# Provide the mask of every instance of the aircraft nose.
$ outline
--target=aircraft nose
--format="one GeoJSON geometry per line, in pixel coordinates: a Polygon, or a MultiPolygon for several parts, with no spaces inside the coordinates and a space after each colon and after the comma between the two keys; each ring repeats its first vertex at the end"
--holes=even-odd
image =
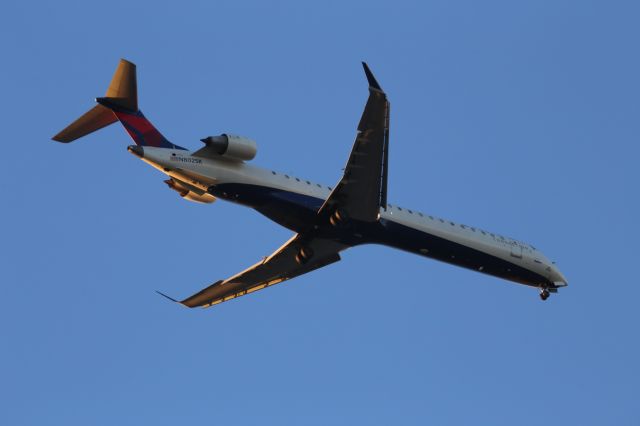
{"type": "Polygon", "coordinates": [[[568,284],[567,280],[557,267],[553,265],[551,273],[551,279],[556,285],[557,286],[561,287],[562,286],[567,286],[568,284]]]}
{"type": "Polygon", "coordinates": [[[140,158],[143,158],[144,156],[144,148],[141,146],[136,145],[132,145],[127,147],[128,151],[137,156],[140,158]]]}

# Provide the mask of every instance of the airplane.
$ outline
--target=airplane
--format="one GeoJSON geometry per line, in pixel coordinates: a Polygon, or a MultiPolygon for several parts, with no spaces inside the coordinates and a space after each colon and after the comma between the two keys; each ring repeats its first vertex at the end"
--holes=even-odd
{"type": "Polygon", "coordinates": [[[331,187],[249,164],[258,151],[254,140],[228,133],[202,138],[203,147],[192,152],[167,140],[146,118],[138,107],[136,65],[122,58],[104,97],[97,98],[95,106],[53,137],[54,141],[68,143],[118,121],[122,124],[135,143],[127,148],[129,152],[168,176],[164,182],[184,199],[198,203],[210,203],[220,199],[252,208],[295,234],[277,250],[242,272],[215,283],[180,301],[159,292],[162,296],[188,307],[208,307],[255,292],[339,261],[341,251],[363,244],[381,244],[539,289],[540,298],[544,300],[569,283],[554,263],[532,245],[475,227],[440,218],[387,202],[390,105],[386,95],[366,63],[362,63],[369,87],[369,96],[359,123],[355,140],[342,176],[335,186],[331,187]]]}

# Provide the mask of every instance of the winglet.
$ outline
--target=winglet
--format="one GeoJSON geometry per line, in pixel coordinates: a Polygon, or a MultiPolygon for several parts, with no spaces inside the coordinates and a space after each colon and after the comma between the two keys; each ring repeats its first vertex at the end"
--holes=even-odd
{"type": "Polygon", "coordinates": [[[362,62],[363,67],[370,87],[371,88],[378,90],[382,92],[383,92],[382,88],[380,86],[373,75],[373,74],[366,63],[367,62],[362,62]]]}
{"type": "Polygon", "coordinates": [[[156,294],[157,293],[162,296],[173,302],[179,303],[181,302],[161,292],[156,290],[156,294]]]}

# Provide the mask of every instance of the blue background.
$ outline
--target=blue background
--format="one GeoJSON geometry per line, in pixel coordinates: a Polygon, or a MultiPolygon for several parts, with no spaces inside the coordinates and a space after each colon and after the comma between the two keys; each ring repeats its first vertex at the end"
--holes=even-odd
{"type": "Polygon", "coordinates": [[[640,107],[639,10],[637,1],[470,1],[242,2],[26,2],[4,4],[0,15],[2,159],[0,357],[0,423],[7,425],[65,424],[120,425],[197,423],[250,425],[455,424],[639,424],[638,259],[638,143],[640,107]],[[103,95],[121,56],[138,64],[140,108],[171,141],[195,149],[201,137],[225,132],[239,133],[258,140],[257,165],[332,185],[339,179],[368,93],[359,61],[366,59],[392,102],[389,202],[529,241],[558,263],[571,285],[542,304],[536,290],[383,247],[367,246],[345,252],[342,262],[273,288],[206,310],[186,310],[155,295],[155,288],[180,298],[241,270],[279,247],[291,234],[252,210],[222,202],[207,206],[185,202],[162,183],[162,175],[125,151],[131,139],[117,124],[68,146],[49,139],[103,95]]]}

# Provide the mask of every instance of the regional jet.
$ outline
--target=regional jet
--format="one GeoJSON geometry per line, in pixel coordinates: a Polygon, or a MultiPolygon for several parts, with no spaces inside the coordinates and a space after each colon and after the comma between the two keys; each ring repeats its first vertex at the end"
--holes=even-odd
{"type": "Polygon", "coordinates": [[[187,307],[208,307],[264,289],[339,261],[341,251],[363,244],[381,244],[539,289],[540,298],[545,301],[550,294],[567,285],[567,281],[555,264],[532,245],[472,226],[461,224],[387,202],[390,105],[384,92],[367,65],[363,65],[369,88],[369,95],[357,129],[355,141],[340,180],[332,187],[249,164],[256,154],[257,146],[253,140],[228,133],[201,139],[204,145],[194,152],[170,142],[152,125],[138,108],[136,65],[123,59],[119,63],[105,96],[95,99],[98,104],[52,138],[56,141],[68,143],[118,121],[122,124],[136,144],[128,147],[128,151],[167,176],[166,185],[185,199],[199,203],[212,203],[218,198],[252,208],[278,224],[294,232],[293,236],[272,254],[240,273],[219,281],[180,301],[164,296],[187,307]]]}

